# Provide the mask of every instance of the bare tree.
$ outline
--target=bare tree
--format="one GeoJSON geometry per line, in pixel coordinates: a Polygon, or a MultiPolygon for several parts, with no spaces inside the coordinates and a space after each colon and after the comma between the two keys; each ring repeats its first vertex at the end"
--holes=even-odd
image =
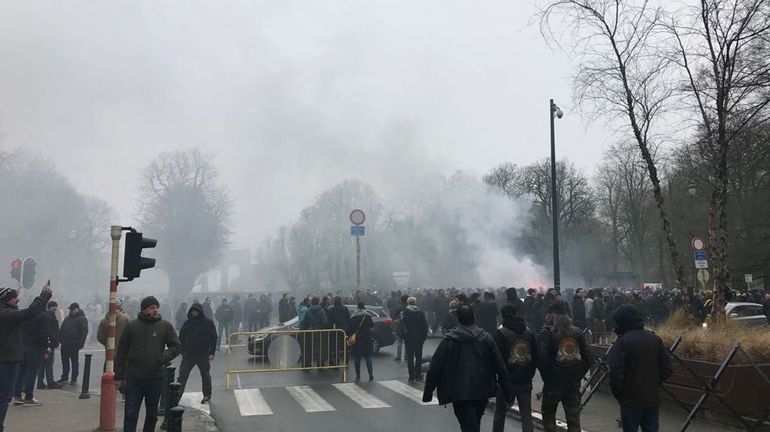
{"type": "Polygon", "coordinates": [[[497,188],[509,197],[515,197],[517,184],[520,180],[521,172],[515,164],[509,162],[505,162],[494,168],[482,177],[483,182],[489,185],[497,188]]]}
{"type": "Polygon", "coordinates": [[[143,170],[139,192],[139,209],[137,218],[143,230],[150,236],[155,236],[158,240],[157,254],[159,267],[167,272],[170,283],[170,298],[178,300],[185,297],[192,289],[196,280],[200,274],[219,264],[224,250],[229,241],[232,201],[226,189],[218,184],[218,174],[211,155],[204,154],[198,149],[176,151],[162,154],[143,170]]]}
{"type": "Polygon", "coordinates": [[[581,103],[589,103],[597,115],[613,119],[625,119],[646,166],[670,254],[671,261],[679,287],[687,287],[686,296],[692,297],[692,287],[687,286],[665,205],[654,154],[660,139],[654,134],[654,127],[658,118],[665,110],[673,92],[669,82],[670,62],[666,57],[659,54],[656,48],[662,43],[661,25],[665,12],[646,1],[634,2],[619,0],[558,0],[549,2],[540,15],[541,30],[547,38],[557,39],[551,23],[557,23],[581,53],[581,66],[575,78],[576,96],[581,103]]]}
{"type": "Polygon", "coordinates": [[[770,117],[770,56],[770,0],[701,0],[698,5],[684,9],[689,13],[672,15],[682,19],[672,18],[669,30],[676,42],[674,59],[684,72],[683,87],[687,90],[685,95],[700,116],[699,129],[704,134],[699,150],[711,159],[713,168],[713,183],[708,214],[709,251],[715,291],[712,319],[720,322],[724,317],[725,297],[730,276],[727,263],[728,243],[728,228],[727,207],[730,173],[728,164],[731,146],[747,127],[765,124],[770,117]]]}

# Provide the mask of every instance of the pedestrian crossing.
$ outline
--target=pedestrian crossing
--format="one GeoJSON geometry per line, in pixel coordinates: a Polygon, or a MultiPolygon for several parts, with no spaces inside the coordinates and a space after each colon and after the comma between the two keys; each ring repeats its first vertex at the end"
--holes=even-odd
{"type": "MultiPolygon", "coordinates": [[[[319,413],[336,411],[340,408],[345,408],[342,401],[351,402],[364,409],[375,409],[390,408],[392,404],[381,399],[389,394],[399,396],[420,406],[437,405],[436,399],[429,403],[422,402],[422,389],[397,380],[376,381],[370,385],[363,386],[355,383],[339,383],[328,385],[317,385],[324,387],[324,391],[307,386],[300,385],[272,388],[258,389],[237,389],[233,391],[234,399],[241,417],[273,416],[274,411],[270,404],[280,407],[287,394],[295,402],[298,407],[306,413],[319,413]],[[271,402],[268,395],[272,396],[277,401],[271,402]],[[389,390],[384,395],[381,389],[389,390]]],[[[192,397],[187,401],[194,402],[192,397]]]]}

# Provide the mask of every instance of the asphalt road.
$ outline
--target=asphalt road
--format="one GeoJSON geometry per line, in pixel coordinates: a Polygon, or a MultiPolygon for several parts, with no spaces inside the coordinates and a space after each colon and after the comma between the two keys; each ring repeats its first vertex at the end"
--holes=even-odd
{"type": "MultiPolygon", "coordinates": [[[[423,404],[419,399],[422,392],[422,384],[408,384],[406,362],[394,362],[395,346],[385,348],[373,357],[374,381],[369,383],[362,361],[362,382],[354,383],[353,364],[349,366],[348,382],[343,385],[340,370],[245,373],[233,377],[231,390],[225,388],[225,368],[227,357],[224,351],[219,352],[212,364],[212,374],[214,391],[211,404],[207,406],[199,404],[202,397],[199,373],[194,368],[187,386],[183,404],[210,411],[221,431],[228,432],[247,430],[291,432],[303,432],[315,428],[339,432],[380,431],[385,432],[404,431],[460,430],[451,408],[437,405],[435,397],[433,404],[423,404]]],[[[81,369],[84,353],[93,354],[90,388],[92,392],[98,393],[104,352],[98,349],[81,350],[81,369]]],[[[424,346],[424,356],[431,356],[440,339],[431,337],[424,346]]],[[[232,364],[250,364],[243,353],[236,352],[231,360],[232,364]]],[[[482,423],[483,430],[492,430],[492,413],[487,410],[482,423]]],[[[520,424],[508,418],[505,431],[520,431],[520,424]]],[[[58,380],[60,372],[60,358],[56,360],[55,374],[58,380]]],[[[69,391],[80,392],[81,385],[68,387],[69,391]]],[[[45,401],[45,391],[40,391],[38,399],[45,401]]],[[[178,367],[179,358],[174,363],[178,367]]]]}

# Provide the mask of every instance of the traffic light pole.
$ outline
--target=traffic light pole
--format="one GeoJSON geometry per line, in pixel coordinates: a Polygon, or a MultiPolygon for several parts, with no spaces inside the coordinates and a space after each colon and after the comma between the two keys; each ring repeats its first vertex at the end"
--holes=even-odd
{"type": "Polygon", "coordinates": [[[114,371],[116,324],[116,316],[118,276],[118,270],[120,247],[120,241],[122,234],[122,227],[113,225],[111,228],[111,236],[112,242],[109,305],[108,324],[109,322],[106,352],[105,372],[102,377],[101,384],[100,417],[99,431],[114,431],[116,420],[116,391],[114,379],[114,371]]]}

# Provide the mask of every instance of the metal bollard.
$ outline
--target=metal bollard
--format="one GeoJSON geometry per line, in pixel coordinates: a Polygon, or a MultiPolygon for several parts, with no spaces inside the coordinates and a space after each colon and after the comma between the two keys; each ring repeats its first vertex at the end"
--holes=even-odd
{"type": "Polygon", "coordinates": [[[175,368],[171,366],[164,367],[163,385],[159,409],[159,415],[166,416],[166,408],[168,404],[170,385],[173,381],[174,383],[175,368]]]}
{"type": "MultiPolygon", "coordinates": [[[[174,382],[170,384],[169,392],[168,407],[169,412],[174,408],[178,406],[182,396],[182,388],[181,384],[177,382],[174,382]]],[[[160,427],[162,431],[163,430],[169,430],[169,423],[170,419],[169,416],[165,416],[163,421],[160,427]]]]}
{"type": "Polygon", "coordinates": [[[90,381],[90,371],[92,359],[92,354],[85,354],[85,361],[83,373],[83,377],[81,393],[79,396],[79,399],[90,399],[89,389],[90,381]]]}
{"type": "Polygon", "coordinates": [[[182,423],[184,411],[184,408],[180,406],[175,407],[170,409],[169,412],[170,413],[167,432],[182,432],[182,423]]]}

